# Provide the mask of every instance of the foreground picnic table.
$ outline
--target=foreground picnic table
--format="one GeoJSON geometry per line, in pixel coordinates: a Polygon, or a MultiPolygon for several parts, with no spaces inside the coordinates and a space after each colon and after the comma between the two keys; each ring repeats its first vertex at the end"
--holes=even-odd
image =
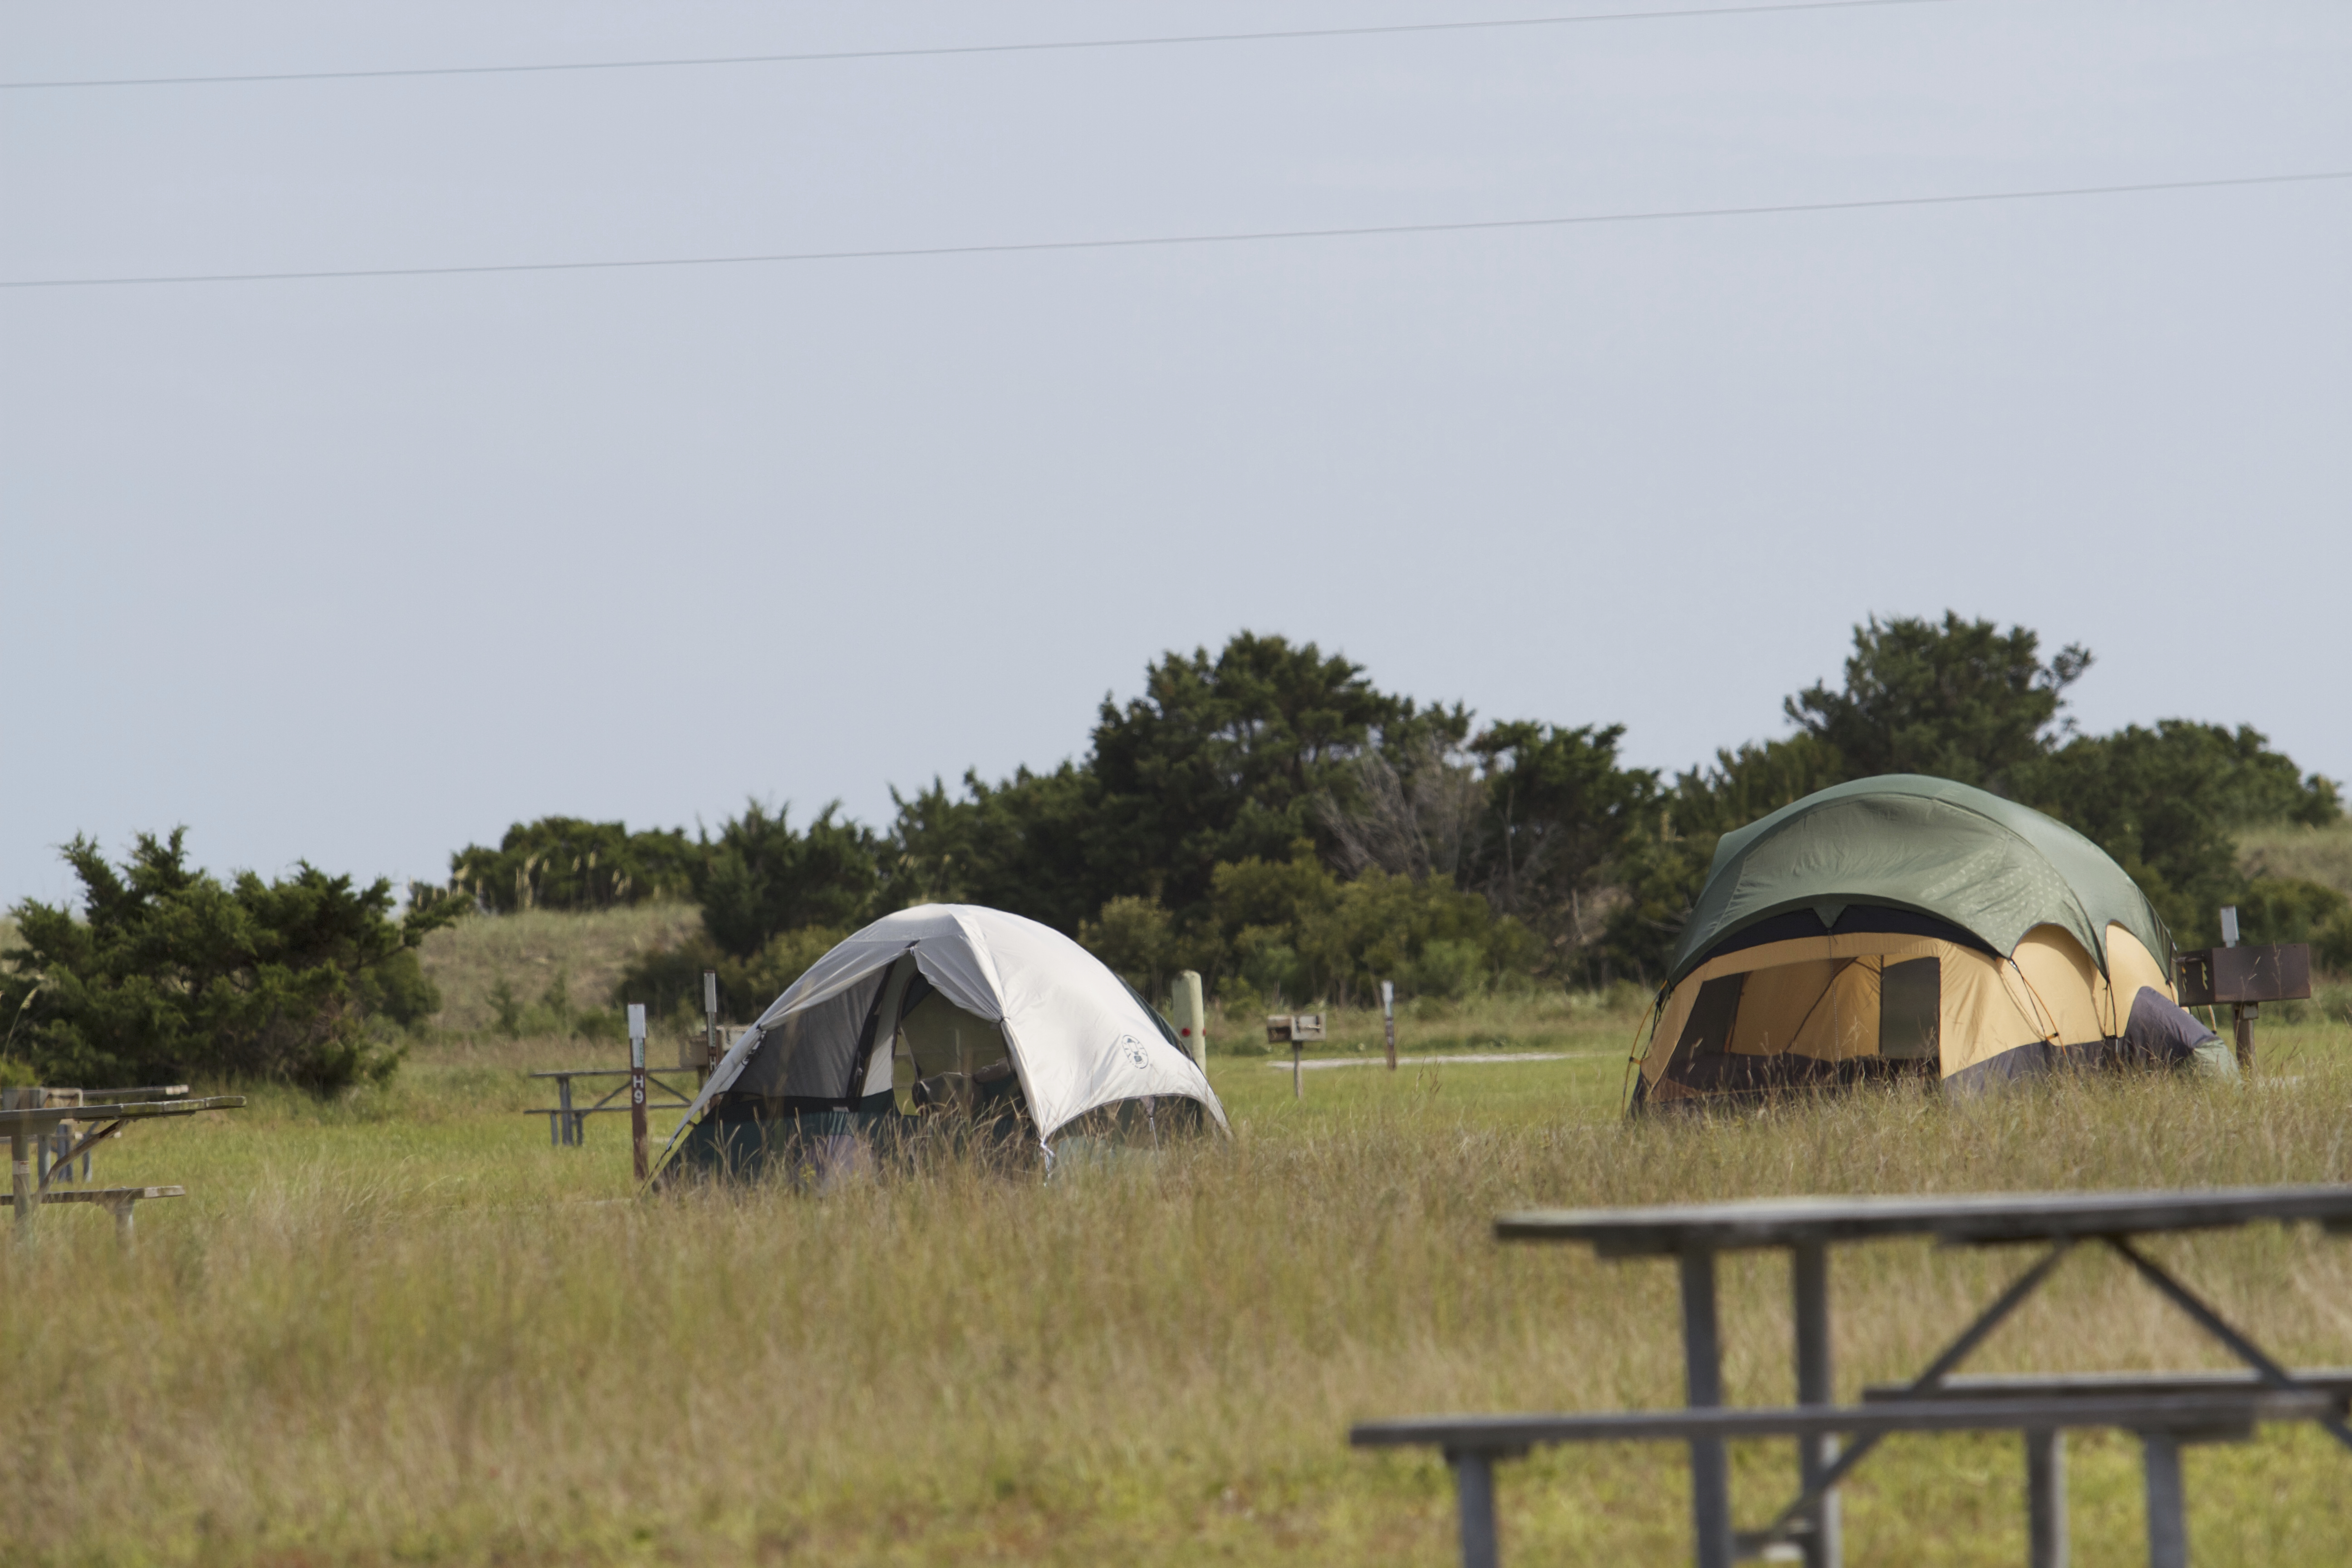
{"type": "Polygon", "coordinates": [[[50,1180],[94,1145],[131,1121],[192,1115],[201,1111],[243,1108],[246,1097],[174,1098],[112,1103],[100,1091],[71,1103],[0,1109],[0,1124],[9,1134],[12,1165],[12,1188],[8,1200],[14,1208],[19,1235],[24,1234],[45,1202],[100,1204],[114,1215],[120,1235],[131,1235],[133,1205],[143,1199],[184,1196],[184,1189],[177,1186],[96,1188],[79,1187],[61,1193],[50,1191],[50,1180]],[[81,1134],[36,1178],[31,1157],[34,1143],[66,1121],[103,1123],[94,1131],[81,1134]]]}
{"type": "MultiPolygon", "coordinates": [[[[1687,1405],[1700,1411],[1723,1404],[1715,1258],[1724,1251],[1780,1247],[1790,1254],[1794,1307],[1796,1392],[1799,1406],[1828,1406],[1833,1400],[1828,1299],[1828,1248],[1834,1244],[1929,1236],[1949,1246],[2042,1245],[2047,1249],[1908,1384],[1884,1394],[1907,1410],[1936,1397],[1948,1374],[2084,1241],[2097,1242],[2114,1252],[2249,1368],[2265,1394],[2303,1396],[2306,1404],[2265,1406],[2254,1415],[2314,1419],[2352,1448],[2341,1399],[2330,1386],[2300,1381],[2133,1244],[2137,1237],[2270,1223],[2316,1222],[2334,1234],[2352,1233],[2352,1184],[2142,1192],[1976,1194],[1937,1197],[1801,1197],[1626,1209],[1528,1211],[1500,1215],[1495,1232],[1504,1241],[1587,1244],[1604,1258],[1674,1258],[1680,1270],[1687,1405]]],[[[1704,1421],[1689,1434],[1696,1561],[1700,1568],[1721,1568],[1779,1542],[1796,1541],[1812,1568],[1840,1568],[1842,1554],[1835,1485],[1888,1431],[1845,1412],[1843,1427],[1798,1434],[1801,1490],[1762,1531],[1734,1534],[1724,1426],[1704,1421]],[[1861,1434],[1853,1447],[1839,1453],[1837,1428],[1861,1434]]],[[[2150,1519],[2163,1501],[2179,1513],[2178,1459],[2171,1460],[2169,1500],[2159,1498],[2166,1452],[2150,1448],[2150,1519]]],[[[2063,1561],[2063,1541],[2053,1556],[2037,1550],[2036,1562],[2063,1561]]]]}

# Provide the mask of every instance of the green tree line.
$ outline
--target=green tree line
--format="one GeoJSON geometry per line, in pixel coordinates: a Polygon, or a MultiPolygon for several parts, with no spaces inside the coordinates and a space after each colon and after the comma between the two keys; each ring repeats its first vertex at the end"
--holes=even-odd
{"type": "Polygon", "coordinates": [[[2089,736],[2067,721],[2066,694],[2094,666],[2090,651],[2072,645],[2046,657],[2034,631],[1948,614],[1939,621],[1897,617],[1858,625],[1842,675],[1788,696],[1783,736],[1747,742],[1673,775],[1623,763],[1622,726],[1497,719],[1380,689],[1360,666],[1313,645],[1255,633],[1150,662],[1137,697],[1100,704],[1086,753],[1053,768],[893,792],[894,819],[876,829],[828,805],[803,820],[756,800],[711,832],[546,817],[454,854],[446,884],[411,886],[408,913],[395,921],[387,884],[362,888],[304,866],[291,879],[216,879],[185,866],[181,835],[142,838],[120,868],[82,838],[64,850],[83,887],[82,910],[18,905],[21,946],[0,957],[1,1057],[58,1081],[151,1081],[205,1073],[275,1077],[328,1090],[390,1072],[398,1029],[438,1006],[414,953],[425,931],[468,911],[584,910],[672,898],[699,906],[700,930],[632,967],[614,999],[689,1005],[705,968],[719,972],[730,1016],[755,1012],[847,931],[888,910],[925,901],[973,901],[1014,910],[1071,933],[1150,995],[1179,968],[1197,969],[1227,1005],[1362,1001],[1385,979],[1410,995],[1454,996],[1486,986],[1654,981],[1662,973],[1721,835],[1831,784],[1887,772],[1926,773],[1982,786],[2068,821],[2110,852],[2142,884],[2184,947],[2218,941],[2218,908],[2234,902],[2252,940],[2313,941],[2324,966],[2352,969],[2352,910],[2334,888],[2241,871],[2235,836],[2250,824],[2332,824],[2343,814],[2336,784],[2302,771],[2255,730],[2177,719],[2089,736]]]}
{"type": "Polygon", "coordinates": [[[1279,637],[1241,633],[1218,652],[1171,653],[1148,666],[1139,696],[1100,705],[1087,754],[1054,768],[894,792],[895,820],[879,831],[845,820],[830,805],[802,828],[759,803],[695,844],[683,874],[705,917],[699,938],[643,962],[625,984],[632,998],[669,1005],[716,968],[738,1013],[763,1005],[838,935],[883,911],[923,901],[976,901],[1024,913],[1076,936],[1150,994],[1176,969],[1195,968],[1229,1004],[1362,1000],[1385,978],[1412,994],[1455,995],[1488,984],[1651,983],[1662,973],[1721,835],[1830,784],[1886,772],[1920,772],[1975,784],[2051,813],[2102,845],[2140,882],[2185,947],[2217,942],[2219,907],[2235,902],[2254,938],[2316,941],[2323,963],[2352,968],[2352,911],[2332,888],[2240,872],[2234,834],[2245,826],[2285,820],[2324,826],[2342,816],[2337,784],[2301,770],[2253,729],[2179,720],[2086,736],[2066,721],[2066,693],[2094,665],[2089,650],[2070,645],[2045,658],[2034,631],[1948,614],[1939,621],[1897,617],[1858,625],[1842,676],[1786,698],[1787,735],[1743,744],[1672,776],[1621,760],[1622,726],[1497,720],[1379,689],[1360,665],[1279,637]]]}

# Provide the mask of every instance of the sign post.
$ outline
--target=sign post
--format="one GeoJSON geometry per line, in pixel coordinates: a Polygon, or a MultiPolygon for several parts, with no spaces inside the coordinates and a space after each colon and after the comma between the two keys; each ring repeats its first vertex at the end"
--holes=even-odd
{"type": "Polygon", "coordinates": [[[2251,1072],[2255,1064],[2254,1026],[2261,1003],[2307,998],[2311,994],[2309,945],[2305,943],[2241,944],[2236,908],[2225,907],[2221,912],[2224,946],[2178,954],[2176,1001],[2184,1007],[2228,1004],[2231,1006],[2235,1053],[2242,1071],[2251,1072]]]}
{"type": "Polygon", "coordinates": [[[1265,1018],[1269,1044],[1290,1043],[1293,1054],[1294,1100],[1303,1100],[1303,1043],[1309,1041],[1320,1042],[1325,1038],[1324,1015],[1272,1015],[1265,1018]]]}
{"type": "MultiPolygon", "coordinates": [[[[2254,1064],[2254,1050],[2252,1020],[2259,1009],[2242,1002],[2232,1002],[2232,1011],[2234,1052],[2242,1071],[2250,1073],[2254,1064]]],[[[2239,943],[2239,922],[2237,906],[2225,906],[2219,911],[2224,949],[2235,949],[2239,943]]]]}
{"type": "Polygon", "coordinates": [[[1397,1068],[1397,1058],[1394,1008],[1394,986],[1391,981],[1384,980],[1380,983],[1384,1022],[1387,1068],[1392,1072],[1397,1068]]]}
{"type": "Polygon", "coordinates": [[[718,977],[715,972],[705,971],[703,977],[703,995],[706,1018],[705,1060],[702,1065],[701,1079],[706,1081],[720,1059],[718,1020],[718,977]]]}
{"type": "Polygon", "coordinates": [[[643,1004],[631,1004],[626,1007],[631,1052],[630,1073],[630,1096],[634,1168],[636,1181],[641,1184],[647,1178],[646,1068],[646,1008],[643,1004]]]}

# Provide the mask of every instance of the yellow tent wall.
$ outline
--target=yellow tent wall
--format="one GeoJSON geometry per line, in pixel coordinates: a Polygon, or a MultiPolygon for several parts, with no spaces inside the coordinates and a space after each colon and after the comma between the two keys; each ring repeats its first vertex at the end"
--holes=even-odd
{"type": "Polygon", "coordinates": [[[2161,966],[2140,941],[2118,923],[2106,927],[2107,973],[2104,975],[2072,935],[2055,924],[2032,927],[2007,959],[1996,959],[1979,948],[1934,937],[1866,931],[1770,942],[1721,955],[1694,969],[1669,996],[1641,1069],[1650,1100],[1663,1103],[1701,1093],[1665,1075],[1688,1034],[1702,989],[1711,980],[1744,975],[1724,1050],[1728,1056],[1796,1056],[1831,1064],[1880,1058],[1883,988],[1889,967],[1924,958],[1937,962],[1936,1052],[1938,1075],[1947,1079],[2022,1046],[2095,1047],[2118,1036],[2140,989],[2151,986],[2168,1000],[2175,995],[2161,966]]]}

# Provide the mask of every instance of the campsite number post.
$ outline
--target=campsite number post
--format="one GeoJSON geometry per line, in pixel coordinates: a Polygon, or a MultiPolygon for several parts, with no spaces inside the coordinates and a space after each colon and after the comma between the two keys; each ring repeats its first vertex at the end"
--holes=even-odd
{"type": "MultiPolygon", "coordinates": [[[[2232,1002],[2232,1012],[2234,1052],[2242,1070],[2250,1072],[2254,1065],[2253,1018],[2258,1013],[2258,1007],[2241,1002],[2232,1002]]],[[[2225,906],[2219,911],[2224,947],[2233,949],[2239,945],[2239,922],[2237,906],[2225,906]]]]}
{"type": "Polygon", "coordinates": [[[630,1082],[631,1121],[635,1178],[642,1184],[647,1177],[646,1069],[646,1008],[643,1004],[631,1004],[626,1010],[631,1048],[630,1082]]]}
{"type": "Polygon", "coordinates": [[[715,972],[705,971],[703,977],[703,996],[706,1017],[706,1034],[701,1078],[706,1081],[719,1061],[718,1016],[718,977],[715,972]]]}
{"type": "Polygon", "coordinates": [[[1393,1071],[1397,1068],[1397,1058],[1394,1008],[1394,986],[1391,981],[1384,980],[1380,984],[1384,1023],[1387,1069],[1393,1071]]]}

